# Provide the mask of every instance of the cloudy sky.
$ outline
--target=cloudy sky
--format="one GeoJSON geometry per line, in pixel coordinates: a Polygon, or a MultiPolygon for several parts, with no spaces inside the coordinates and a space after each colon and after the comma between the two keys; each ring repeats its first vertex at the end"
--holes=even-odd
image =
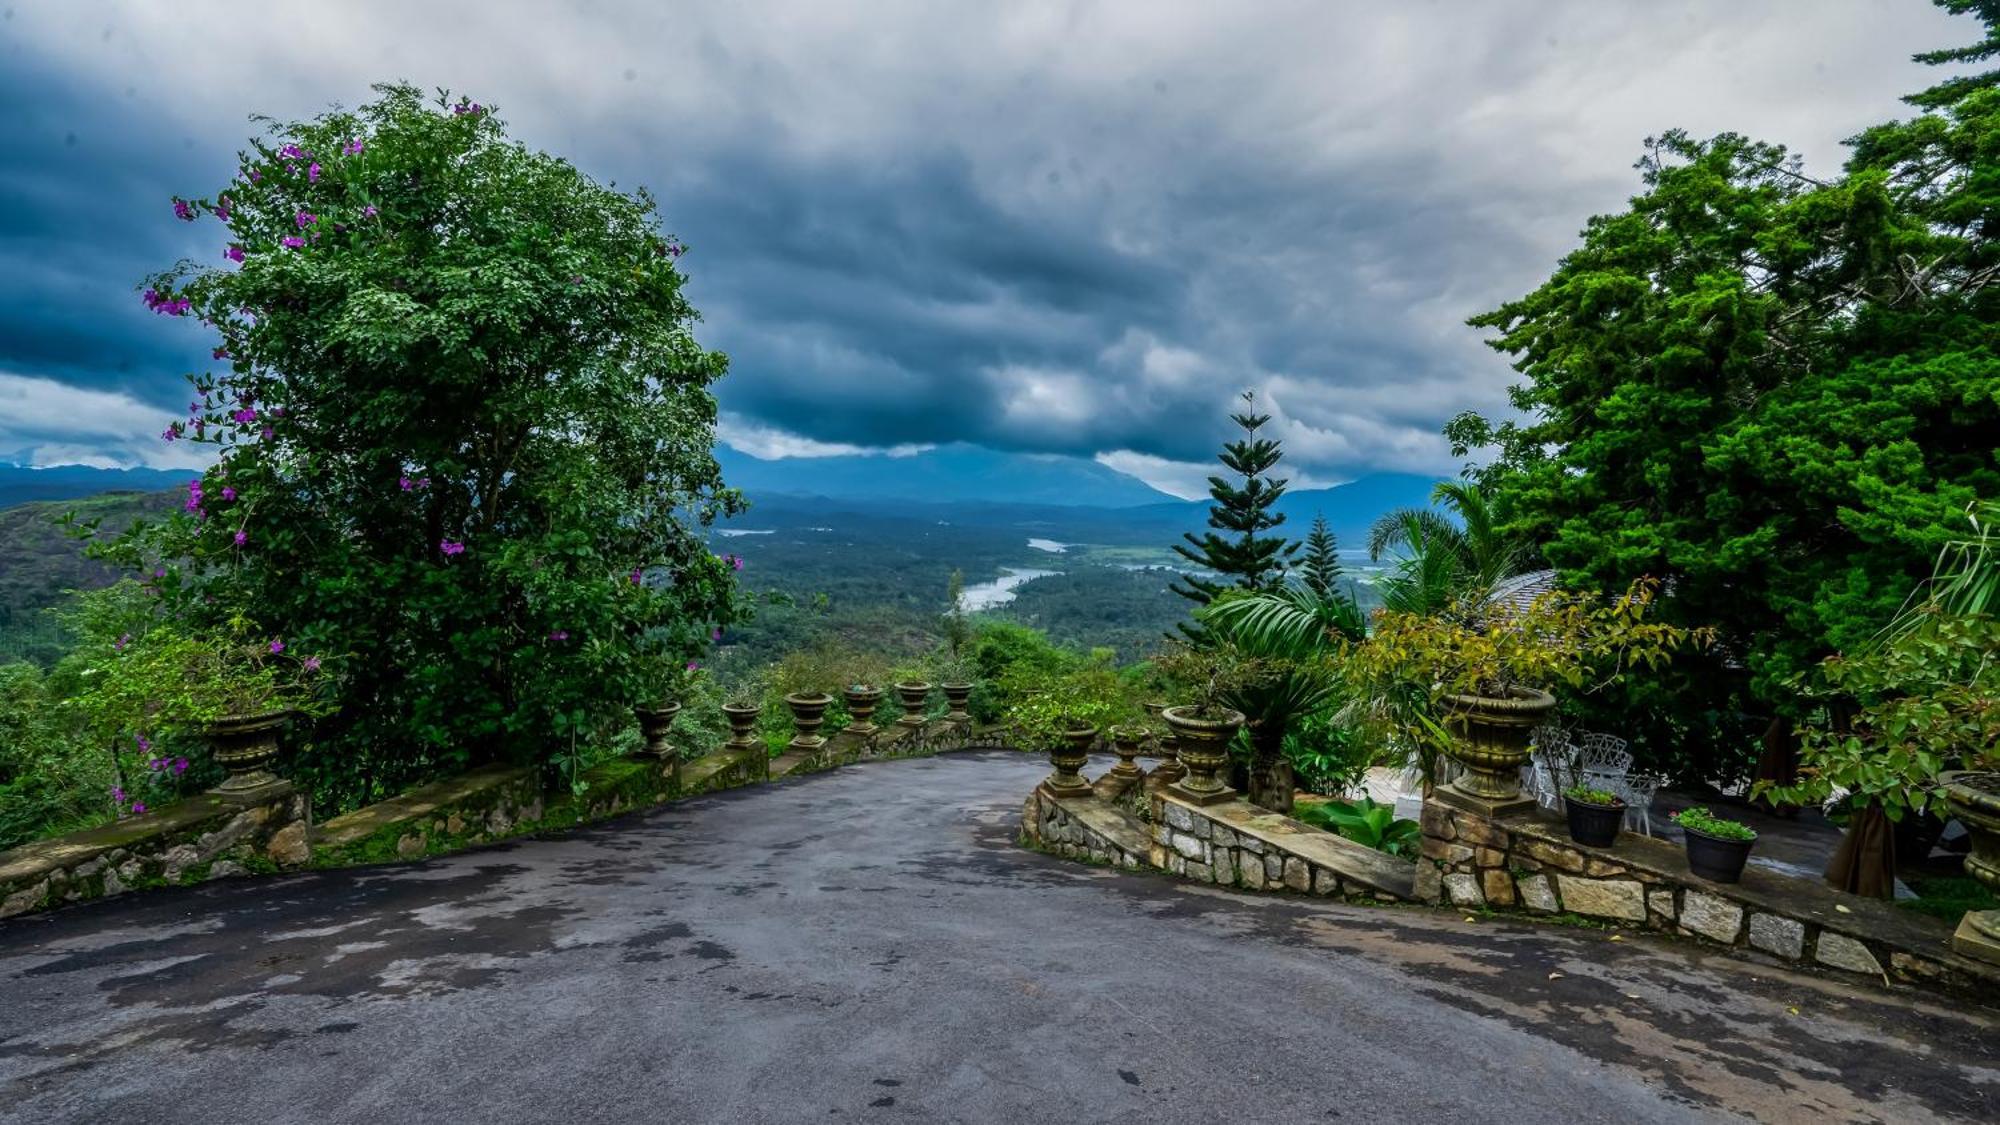
{"type": "Polygon", "coordinates": [[[1974,27],[1915,0],[1395,3],[670,3],[642,0],[222,4],[0,0],[0,461],[172,465],[187,452],[156,437],[185,400],[181,377],[208,354],[196,326],[146,314],[133,283],[183,255],[208,257],[213,229],[174,222],[168,196],[209,194],[230,177],[253,112],[288,120],[366,99],[370,82],[402,79],[494,104],[517,138],[568,156],[598,178],[654,188],[686,256],[705,343],[731,353],[732,373],[719,388],[729,443],[762,457],[899,450],[950,441],[1093,458],[1177,492],[1201,479],[1236,392],[1258,388],[1307,483],[1333,482],[1376,470],[1450,470],[1438,425],[1460,409],[1501,410],[1512,373],[1462,320],[1545,278],[1590,213],[1616,209],[1633,190],[1641,138],[1673,126],[1782,141],[1829,170],[1858,128],[1905,112],[1896,98],[1934,79],[1909,54],[1977,39],[1974,27]]]}

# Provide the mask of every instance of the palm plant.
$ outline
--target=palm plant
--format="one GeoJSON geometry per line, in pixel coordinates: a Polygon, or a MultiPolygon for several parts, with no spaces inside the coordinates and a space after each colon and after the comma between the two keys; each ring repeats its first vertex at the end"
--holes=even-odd
{"type": "Polygon", "coordinates": [[[1529,555],[1519,540],[1501,529],[1487,489],[1471,480],[1440,481],[1432,490],[1432,508],[1400,508],[1384,514],[1371,526],[1367,548],[1373,562],[1394,551],[1399,558],[1381,584],[1385,609],[1427,616],[1439,614],[1456,604],[1476,613],[1498,582],[1523,570],[1529,555]],[[1455,520],[1436,506],[1447,508],[1455,520]]]}

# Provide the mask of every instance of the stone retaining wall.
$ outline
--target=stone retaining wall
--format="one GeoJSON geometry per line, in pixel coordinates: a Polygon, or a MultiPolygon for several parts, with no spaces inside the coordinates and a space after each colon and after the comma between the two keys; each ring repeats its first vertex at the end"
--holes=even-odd
{"type": "Polygon", "coordinates": [[[1156,783],[1135,791],[1109,774],[1095,783],[1093,795],[1056,796],[1040,786],[1029,796],[1022,813],[1022,842],[1062,856],[1129,868],[1153,868],[1199,882],[1259,891],[1281,891],[1376,901],[1396,901],[1410,897],[1414,865],[1237,799],[1203,807],[1178,799],[1156,783]]]}
{"type": "Polygon", "coordinates": [[[0,854],[0,918],[155,886],[192,884],[211,879],[301,867],[310,860],[306,800],[287,784],[266,789],[253,804],[206,793],[143,815],[87,831],[29,843],[0,854]]]}
{"type": "Polygon", "coordinates": [[[1495,819],[1430,800],[1421,815],[1423,837],[1414,893],[1419,900],[1470,909],[1517,910],[1540,915],[1571,914],[1606,922],[1664,931],[1728,947],[1882,980],[1899,980],[1977,994],[1989,999],[2000,996],[2000,971],[1949,952],[1950,926],[1876,900],[1842,894],[1817,881],[1779,875],[1752,865],[1738,884],[1716,884],[1690,874],[1679,844],[1623,832],[1612,848],[1592,848],[1569,840],[1565,824],[1539,814],[1495,819]]]}

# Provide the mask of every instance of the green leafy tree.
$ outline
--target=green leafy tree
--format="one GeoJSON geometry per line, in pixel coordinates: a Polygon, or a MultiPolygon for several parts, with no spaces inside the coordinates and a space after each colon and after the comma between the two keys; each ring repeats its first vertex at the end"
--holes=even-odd
{"type": "MultiPolygon", "coordinates": [[[[1959,513],[1977,498],[2000,495],[2000,341],[1995,230],[2000,228],[2000,93],[1990,74],[1951,80],[1909,99],[1928,113],[1864,130],[1839,178],[1812,179],[1785,149],[1727,133],[1702,141],[1677,131],[1650,142],[1639,164],[1644,190],[1624,213],[1591,219],[1580,245],[1536,291],[1473,319],[1526,378],[1511,395],[1526,420],[1495,425],[1463,416],[1446,429],[1460,451],[1491,444],[1499,455],[1484,472],[1502,528],[1536,543],[1569,586],[1610,591],[1646,574],[1668,578],[1667,615],[1722,625],[1726,640],[1707,661],[1616,703],[1632,734],[1639,714],[1716,717],[1738,709],[1796,712],[1789,682],[1830,653],[1866,640],[1952,536],[1959,513]]],[[[1992,56],[2000,5],[1946,0],[1947,10],[1977,12],[1988,27],[1983,44],[1919,57],[1936,63],[1992,56]]],[[[1692,763],[1712,776],[1729,762],[1692,763]]],[[[1692,738],[1663,730],[1653,744],[1692,738]]]]}
{"type": "Polygon", "coordinates": [[[1495,513],[1491,488],[1473,480],[1441,481],[1433,487],[1431,508],[1402,508],[1383,514],[1371,525],[1367,549],[1372,562],[1393,554],[1394,565],[1380,582],[1384,607],[1399,613],[1434,614],[1456,607],[1477,612],[1498,582],[1521,571],[1531,557],[1519,537],[1502,528],[1495,513]]]}
{"type": "MultiPolygon", "coordinates": [[[[1245,436],[1225,444],[1218,460],[1241,480],[1240,484],[1221,476],[1210,476],[1210,493],[1214,501],[1208,521],[1210,530],[1201,535],[1185,534],[1186,543],[1173,545],[1179,556],[1220,576],[1221,581],[1184,574],[1172,588],[1182,596],[1204,607],[1230,586],[1250,590],[1265,589],[1280,582],[1299,545],[1279,536],[1263,534],[1283,525],[1285,515],[1272,509],[1286,490],[1287,480],[1270,476],[1282,457],[1281,442],[1258,436],[1258,431],[1271,420],[1269,415],[1255,412],[1253,391],[1242,394],[1248,409],[1230,416],[1245,436]]],[[[1200,629],[1183,623],[1180,628],[1191,640],[1200,638],[1200,629]]]]}
{"type": "Polygon", "coordinates": [[[385,85],[371,104],[269,129],[242,154],[240,176],[210,197],[173,201],[181,219],[220,222],[221,267],[185,263],[151,280],[145,303],[163,315],[197,319],[216,335],[216,371],[194,375],[190,414],[162,436],[214,445],[221,460],[190,487],[182,512],[127,539],[113,552],[145,568],[173,614],[198,625],[240,615],[299,651],[357,656],[342,663],[338,711],[320,722],[296,770],[325,806],[351,805],[488,759],[546,764],[626,721],[629,706],[660,699],[667,671],[693,659],[734,614],[733,561],[710,554],[700,527],[741,504],[723,485],[712,451],[716,406],[709,389],[727,360],[695,343],[677,242],[661,234],[652,198],[600,186],[564,160],[510,142],[490,107],[385,85]]]}

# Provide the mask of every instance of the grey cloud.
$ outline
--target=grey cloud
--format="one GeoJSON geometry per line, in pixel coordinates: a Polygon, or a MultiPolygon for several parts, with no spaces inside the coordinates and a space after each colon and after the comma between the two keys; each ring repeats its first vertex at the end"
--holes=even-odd
{"type": "Polygon", "coordinates": [[[5,102],[34,108],[0,126],[0,370],[121,392],[171,411],[198,346],[130,300],[138,276],[203,247],[165,213],[164,198],[226,180],[249,112],[305,116],[389,77],[457,88],[496,105],[525,142],[561,151],[598,177],[657,189],[669,228],[685,239],[704,340],[733,356],[719,395],[744,432],[787,431],[804,441],[869,446],[961,441],[1114,459],[1125,466],[1207,461],[1242,387],[1263,389],[1303,473],[1450,468],[1438,425],[1458,409],[1502,410],[1511,373],[1462,320],[1546,276],[1590,213],[1615,208],[1637,185],[1629,166],[1642,136],[1679,123],[1701,133],[1730,128],[1797,144],[1821,167],[1839,160],[1838,139],[1899,110],[1895,96],[1926,81],[1909,52],[1970,39],[1972,28],[1915,3],[1760,6],[1719,1],[1639,7],[1578,2],[1357,8],[1339,5],[810,3],[725,7],[624,2],[298,5],[284,19],[242,20],[220,3],[120,4],[85,21],[51,0],[0,24],[5,102]]]}

